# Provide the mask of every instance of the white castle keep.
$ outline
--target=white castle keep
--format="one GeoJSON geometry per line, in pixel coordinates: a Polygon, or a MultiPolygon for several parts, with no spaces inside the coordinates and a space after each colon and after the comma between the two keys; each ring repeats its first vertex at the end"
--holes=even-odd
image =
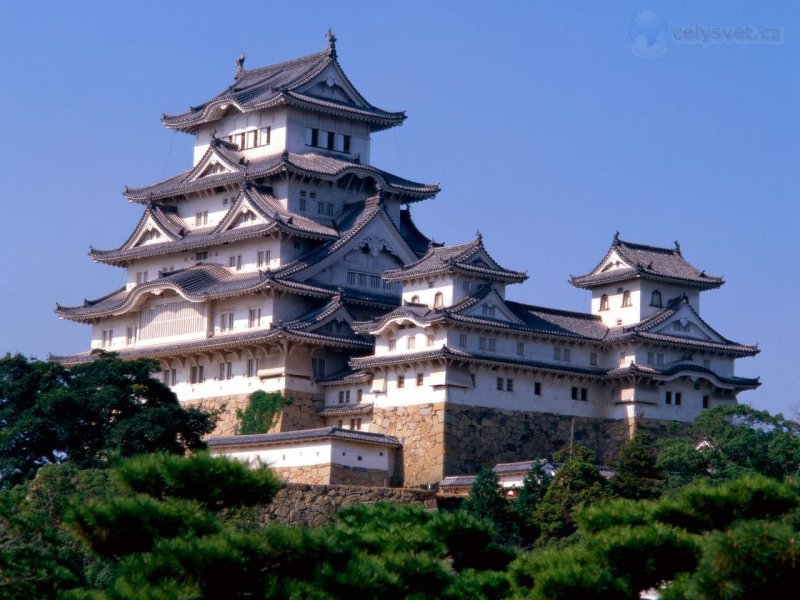
{"type": "MultiPolygon", "coordinates": [[[[738,392],[758,386],[759,381],[734,375],[734,359],[757,354],[757,348],[725,339],[700,316],[700,292],[720,287],[724,282],[687,262],[679,246],[663,248],[622,241],[617,234],[597,266],[571,283],[592,293],[591,313],[577,313],[508,301],[505,288],[528,279],[526,273],[505,268],[492,259],[481,238],[453,246],[435,244],[414,226],[409,206],[437,195],[439,185],[413,182],[371,165],[371,134],[402,124],[407,116],[372,106],[351,83],[338,62],[334,36],[329,33],[328,48],[316,54],[266,67],[245,70],[241,56],[233,83],[217,96],[178,115],[162,117],[164,125],[195,137],[193,167],[147,187],[125,189],[127,200],[141,204],[144,212],[134,231],[117,249],[90,249],[91,259],[127,270],[127,285],[98,299],[55,309],[59,317],[92,325],[92,348],[116,352],[123,358],[152,357],[161,363],[163,380],[183,403],[227,410],[210,445],[217,452],[269,462],[293,482],[421,485],[475,470],[482,464],[525,460],[548,453],[572,440],[589,445],[606,458],[637,423],[654,428],[669,421],[690,422],[705,408],[736,401],[738,392]],[[235,437],[233,412],[256,390],[281,393],[290,400],[272,433],[235,437]]],[[[55,358],[68,365],[93,359],[91,352],[55,358]]]]}

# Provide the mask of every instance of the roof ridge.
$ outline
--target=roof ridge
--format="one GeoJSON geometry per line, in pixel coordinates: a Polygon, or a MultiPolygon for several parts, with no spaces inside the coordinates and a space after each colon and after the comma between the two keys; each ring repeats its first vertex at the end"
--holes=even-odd
{"type": "Polygon", "coordinates": [[[673,254],[680,254],[679,250],[675,248],[671,248],[656,246],[635,242],[632,242],[616,239],[614,245],[617,246],[622,246],[627,248],[673,254]]]}
{"type": "Polygon", "coordinates": [[[272,64],[255,67],[251,69],[242,69],[239,80],[249,76],[258,75],[265,73],[271,70],[276,70],[283,69],[290,65],[299,64],[305,62],[311,62],[314,60],[325,57],[330,57],[330,48],[326,47],[324,50],[314,53],[272,64]]]}
{"type": "Polygon", "coordinates": [[[506,304],[519,306],[550,314],[580,318],[595,321],[602,322],[602,318],[601,316],[590,313],[555,308],[529,304],[510,300],[505,300],[506,304]]]}

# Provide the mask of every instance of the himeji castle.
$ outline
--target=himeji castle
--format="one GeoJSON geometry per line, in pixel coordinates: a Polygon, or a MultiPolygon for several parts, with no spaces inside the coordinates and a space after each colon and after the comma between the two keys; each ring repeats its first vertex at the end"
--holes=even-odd
{"type": "Polygon", "coordinates": [[[76,306],[56,306],[58,317],[92,325],[90,352],[55,358],[68,365],[92,360],[95,349],[116,352],[123,358],[151,357],[161,363],[163,380],[184,404],[225,410],[209,444],[214,452],[268,463],[292,482],[414,486],[435,483],[447,476],[474,473],[483,464],[530,460],[572,443],[590,446],[605,460],[638,425],[656,430],[667,423],[692,421],[703,409],[736,401],[738,392],[759,386],[759,380],[735,376],[734,360],[758,353],[757,347],[728,340],[700,316],[700,292],[720,287],[724,281],[690,264],[677,243],[668,249],[621,240],[618,233],[597,266],[570,283],[591,293],[590,314],[522,304],[507,298],[507,286],[524,282],[528,274],[502,266],[490,255],[481,236],[460,245],[436,245],[413,224],[410,206],[438,194],[438,184],[415,182],[372,166],[371,134],[401,125],[407,115],[374,107],[359,92],[338,63],[335,38],[330,32],[323,52],[270,66],[246,69],[240,56],[233,82],[218,95],[178,115],[163,115],[164,126],[194,136],[193,167],[160,183],[124,190],[128,201],[142,204],[142,217],[128,239],[115,249],[90,249],[91,259],[126,270],[125,287],[76,306]],[[235,413],[254,391],[280,392],[289,401],[273,431],[261,435],[235,436],[235,413]]]}

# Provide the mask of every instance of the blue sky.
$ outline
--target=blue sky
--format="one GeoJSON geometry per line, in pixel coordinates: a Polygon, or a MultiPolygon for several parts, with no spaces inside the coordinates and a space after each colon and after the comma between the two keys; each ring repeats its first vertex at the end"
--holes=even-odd
{"type": "Polygon", "coordinates": [[[237,55],[245,51],[249,68],[322,50],[325,30],[334,29],[342,67],[367,98],[381,108],[409,111],[405,125],[373,137],[373,164],[417,181],[442,183],[438,198],[413,207],[419,228],[440,242],[455,243],[471,239],[479,227],[490,252],[507,268],[527,269],[532,279],[508,290],[511,299],[572,310],[589,310],[589,293],[569,286],[568,276],[588,272],[603,255],[617,229],[624,239],[665,246],[679,240],[685,256],[698,267],[726,277],[726,286],[703,295],[702,314],[721,334],[744,343],[759,343],[762,353],[738,363],[738,374],[762,377],[763,387],[739,398],[753,406],[790,414],[800,399],[792,363],[800,334],[797,315],[800,238],[797,234],[800,134],[798,77],[800,9],[791,3],[753,2],[242,2],[20,2],[4,4],[4,34],[0,39],[0,129],[4,133],[0,249],[2,254],[0,350],[40,357],[88,349],[89,327],[60,321],[52,314],[55,303],[74,305],[122,286],[122,271],[90,262],[87,247],[114,248],[126,239],[140,215],[140,206],[125,203],[122,187],[147,185],[190,166],[191,137],[162,128],[160,113],[178,113],[218,92],[232,80],[237,55]]]}

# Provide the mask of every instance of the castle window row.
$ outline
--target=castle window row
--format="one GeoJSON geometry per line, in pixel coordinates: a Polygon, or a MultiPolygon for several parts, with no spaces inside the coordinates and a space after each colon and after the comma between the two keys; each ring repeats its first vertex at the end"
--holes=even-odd
{"type": "MultiPolygon", "coordinates": [[[[230,361],[222,361],[218,363],[218,381],[222,381],[231,380],[236,374],[234,363],[230,361]]],[[[188,374],[187,383],[194,385],[206,382],[206,378],[204,365],[197,365],[191,367],[188,374]]],[[[243,375],[249,378],[256,377],[259,367],[259,358],[247,359],[244,365],[244,370],[243,375]]],[[[177,369],[171,368],[167,368],[162,371],[162,380],[164,385],[171,386],[177,385],[178,381],[177,369]]]]}
{"type": "MultiPolygon", "coordinates": [[[[258,268],[269,267],[271,260],[271,250],[263,250],[256,253],[254,264],[258,268]]],[[[233,255],[228,257],[228,268],[239,271],[247,264],[244,255],[233,255]]],[[[196,261],[203,261],[208,260],[209,255],[208,251],[197,251],[194,257],[196,261]]],[[[142,283],[147,281],[147,272],[143,272],[144,280],[140,282],[137,275],[137,283],[142,283]]],[[[170,270],[163,270],[162,274],[168,274],[170,270]]]]}
{"type": "Polygon", "coordinates": [[[560,362],[564,362],[568,363],[571,362],[571,348],[564,348],[557,346],[554,349],[554,360],[560,362]]]}
{"type": "MultiPolygon", "coordinates": [[[[631,291],[618,288],[618,293],[622,295],[621,307],[632,307],[631,291]]],[[[610,310],[609,297],[607,294],[603,294],[600,299],[600,304],[599,311],[606,311],[610,310]]],[[[660,303],[656,306],[661,306],[660,293],[655,291],[654,294],[658,294],[658,301],[660,303]]]]}
{"type": "Polygon", "coordinates": [[[351,136],[337,133],[315,128],[306,128],[305,139],[305,143],[307,146],[325,149],[349,154],[351,150],[351,136]]]}
{"type": "Polygon", "coordinates": [[[252,129],[242,132],[229,135],[227,141],[234,144],[241,150],[253,148],[270,144],[271,138],[271,127],[267,127],[259,129],[252,129]]]}
{"type": "MultiPolygon", "coordinates": [[[[339,390],[338,393],[338,404],[349,404],[351,401],[351,390],[339,390]]],[[[363,389],[356,389],[356,403],[361,403],[363,399],[363,389]]]]}
{"type": "Polygon", "coordinates": [[[496,390],[501,391],[513,392],[514,388],[514,380],[511,378],[506,378],[498,377],[496,380],[496,390]]]}
{"type": "Polygon", "coordinates": [[[316,192],[308,192],[302,189],[299,193],[299,203],[298,203],[300,211],[307,211],[307,201],[309,198],[313,200],[316,199],[316,192]]]}
{"type": "Polygon", "coordinates": [[[571,389],[571,399],[573,400],[588,401],[588,388],[583,387],[579,387],[573,386],[571,389]]]}
{"type": "Polygon", "coordinates": [[[366,288],[379,289],[391,289],[389,283],[382,280],[381,276],[372,274],[353,271],[347,271],[347,284],[349,285],[366,288]]]}
{"type": "MultiPolygon", "coordinates": [[[[351,418],[350,423],[349,430],[362,430],[362,418],[351,418]]],[[[343,429],[345,424],[343,419],[339,419],[337,425],[338,428],[343,429]]],[[[362,456],[358,456],[358,460],[362,460],[362,456]]],[[[381,451],[380,456],[383,456],[383,453],[381,451]]],[[[345,455],[344,451],[342,455],[345,455]]]]}
{"type": "Polygon", "coordinates": [[[682,403],[682,392],[676,392],[666,391],[665,394],[665,404],[669,405],[673,404],[676,406],[680,406],[682,403]]]}

